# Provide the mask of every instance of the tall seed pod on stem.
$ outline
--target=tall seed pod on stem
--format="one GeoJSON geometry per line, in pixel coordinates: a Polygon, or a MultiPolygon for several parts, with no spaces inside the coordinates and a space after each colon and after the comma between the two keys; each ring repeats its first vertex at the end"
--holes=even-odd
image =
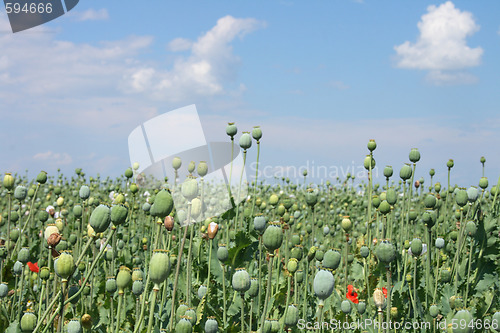
{"type": "MultiPolygon", "coordinates": [[[[241,199],[241,190],[243,175],[245,170],[246,158],[247,150],[251,147],[252,143],[252,137],[251,137],[249,132],[243,132],[240,138],[239,143],[241,149],[243,149],[243,163],[240,175],[239,185],[238,188],[237,201],[239,202],[241,199]]],[[[239,224],[239,203],[236,208],[236,212],[235,221],[236,228],[238,228],[239,224]]]]}
{"type": "Polygon", "coordinates": [[[192,200],[198,196],[198,184],[196,180],[192,178],[188,178],[187,180],[183,182],[181,189],[182,194],[188,202],[188,209],[187,218],[186,222],[184,226],[184,231],[180,246],[178,255],[172,295],[172,303],[170,321],[169,325],[169,329],[172,330],[174,322],[175,314],[175,308],[176,300],[175,298],[177,289],[178,279],[184,246],[187,235],[187,233],[191,219],[191,212],[192,200]]]}
{"type": "Polygon", "coordinates": [[[252,137],[256,140],[257,146],[256,168],[256,171],[254,183],[254,191],[253,196],[252,207],[251,216],[255,215],[254,214],[255,205],[256,199],[256,195],[258,180],[258,168],[259,164],[260,148],[260,140],[262,136],[262,131],[259,126],[254,126],[253,130],[252,131],[252,137]]]}
{"type": "Polygon", "coordinates": [[[267,250],[269,255],[268,270],[268,277],[266,293],[264,306],[262,315],[261,320],[261,324],[260,326],[263,330],[264,323],[267,313],[267,307],[270,295],[272,284],[272,271],[274,255],[275,251],[280,248],[283,241],[283,234],[282,229],[280,223],[275,223],[271,222],[267,227],[263,235],[263,243],[267,250]]]}

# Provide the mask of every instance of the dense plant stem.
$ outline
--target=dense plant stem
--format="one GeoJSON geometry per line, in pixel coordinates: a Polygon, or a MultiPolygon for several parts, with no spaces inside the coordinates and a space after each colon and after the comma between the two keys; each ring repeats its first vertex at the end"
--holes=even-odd
{"type": "MultiPolygon", "coordinates": [[[[188,230],[191,212],[191,200],[188,204],[188,208],[187,221],[184,227],[184,232],[180,247],[179,246],[179,251],[177,260],[176,271],[174,279],[174,284],[172,294],[172,303],[170,320],[169,325],[169,329],[172,331],[175,312],[175,303],[176,303],[175,299],[177,288],[182,255],[188,230]]],[[[137,331],[133,332],[137,333],[137,331]]]]}
{"type": "Polygon", "coordinates": [[[263,311],[260,326],[262,331],[267,311],[267,307],[270,295],[270,293],[272,285],[272,264],[274,256],[274,253],[269,253],[268,272],[268,277],[266,293],[263,311]]]}

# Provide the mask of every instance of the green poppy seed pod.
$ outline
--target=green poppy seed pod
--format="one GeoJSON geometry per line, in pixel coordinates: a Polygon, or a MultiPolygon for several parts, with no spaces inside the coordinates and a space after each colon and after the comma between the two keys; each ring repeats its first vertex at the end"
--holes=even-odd
{"type": "Polygon", "coordinates": [[[368,148],[370,152],[372,152],[376,149],[377,145],[374,139],[370,139],[367,145],[367,149],[368,148]]]}
{"type": "Polygon", "coordinates": [[[393,173],[393,167],[388,165],[384,168],[383,173],[386,178],[388,178],[392,177],[393,173]]]}
{"type": "Polygon", "coordinates": [[[132,281],[142,280],[144,276],[143,271],[139,268],[137,267],[133,269],[132,274],[132,281]]]}
{"type": "Polygon", "coordinates": [[[239,140],[239,144],[242,149],[245,150],[249,149],[251,147],[252,143],[252,137],[251,137],[249,132],[243,132],[239,140]]]}
{"type": "Polygon", "coordinates": [[[208,317],[204,327],[205,333],[217,333],[218,331],[218,323],[215,317],[208,317]]]}
{"type": "Polygon", "coordinates": [[[129,187],[130,191],[132,194],[136,194],[139,190],[139,188],[136,183],[131,183],[129,187]]]}
{"type": "Polygon", "coordinates": [[[26,198],[27,194],[27,189],[25,186],[19,185],[15,188],[14,193],[14,198],[20,201],[22,201],[26,198]]]}
{"type": "Polygon", "coordinates": [[[258,215],[254,217],[254,229],[260,234],[261,234],[265,231],[267,222],[265,216],[261,215],[258,215]]]}
{"type": "Polygon", "coordinates": [[[315,259],[318,261],[323,261],[324,257],[324,251],[320,249],[318,249],[317,251],[316,249],[315,255],[315,259]]]}
{"type": "Polygon", "coordinates": [[[139,280],[135,280],[132,285],[132,293],[137,297],[139,297],[143,292],[144,287],[142,279],[137,279],[139,280]]]}
{"type": "Polygon", "coordinates": [[[345,314],[347,315],[350,314],[351,310],[352,310],[351,303],[349,300],[343,300],[341,304],[341,311],[345,314]]]}
{"type": "Polygon", "coordinates": [[[9,289],[7,284],[5,283],[1,283],[0,286],[0,298],[3,298],[7,296],[8,294],[9,289]]]}
{"type": "Polygon", "coordinates": [[[344,216],[341,222],[341,226],[344,231],[346,232],[350,231],[352,227],[352,223],[348,216],[344,216]]]}
{"type": "Polygon", "coordinates": [[[481,156],[480,161],[480,163],[484,164],[486,161],[485,157],[483,156],[481,156]]]}
{"type": "Polygon", "coordinates": [[[294,327],[297,325],[299,318],[299,311],[297,307],[293,304],[292,304],[290,305],[289,305],[286,311],[286,315],[284,319],[284,322],[287,327],[294,327]]]}
{"type": "Polygon", "coordinates": [[[118,286],[119,293],[123,293],[125,288],[130,284],[131,278],[131,273],[129,268],[125,266],[121,266],[116,278],[117,288],[118,286]]]}
{"type": "Polygon", "coordinates": [[[79,190],[79,195],[82,200],[85,200],[89,198],[90,196],[90,188],[86,185],[82,185],[79,190]]]}
{"type": "Polygon", "coordinates": [[[131,169],[130,167],[126,169],[124,173],[125,177],[128,179],[129,179],[133,176],[133,172],[132,167],[131,169]]]}
{"type": "Polygon", "coordinates": [[[309,261],[313,260],[315,257],[317,250],[318,250],[317,247],[313,246],[312,245],[308,252],[307,257],[309,261]]]}
{"type": "Polygon", "coordinates": [[[125,205],[121,204],[117,204],[119,205],[113,205],[111,208],[110,213],[110,217],[111,221],[115,226],[123,224],[126,220],[128,213],[128,209],[125,205]]]}
{"type": "Polygon", "coordinates": [[[430,314],[432,318],[436,318],[439,314],[439,307],[438,309],[437,305],[434,304],[429,307],[429,314],[430,314]]]}
{"type": "Polygon", "coordinates": [[[393,261],[395,259],[396,255],[394,246],[388,241],[386,240],[382,240],[379,244],[376,249],[376,255],[379,261],[380,261],[384,263],[389,263],[393,261]]]}
{"type": "Polygon", "coordinates": [[[472,324],[474,319],[473,318],[469,311],[465,309],[459,311],[454,315],[453,320],[454,323],[458,323],[457,324],[452,327],[453,333],[468,333],[473,332],[472,324]]]}
{"type": "Polygon", "coordinates": [[[338,251],[330,249],[331,250],[326,251],[326,252],[323,257],[322,263],[324,267],[330,269],[335,270],[339,267],[341,260],[341,255],[338,251]]]}
{"type": "Polygon", "coordinates": [[[379,207],[379,211],[384,215],[388,214],[391,210],[391,206],[388,202],[387,200],[383,200],[380,204],[379,207]]]}
{"type": "Polygon", "coordinates": [[[105,284],[105,288],[108,293],[112,294],[117,290],[117,286],[116,279],[113,277],[108,277],[105,284]]]}
{"type": "Polygon", "coordinates": [[[495,324],[495,327],[493,328],[494,332],[500,332],[500,311],[498,311],[493,314],[491,322],[493,323],[491,324],[495,324]]]}
{"type": "MultiPolygon", "coordinates": [[[[20,232],[19,228],[15,228],[10,231],[10,239],[14,242],[16,242],[18,240],[20,233],[20,232]]],[[[15,222],[18,220],[12,220],[11,218],[11,222],[15,222]]]]}
{"type": "Polygon", "coordinates": [[[363,301],[359,301],[359,303],[357,305],[357,310],[360,315],[363,315],[365,313],[366,309],[366,303],[363,301]]]}
{"type": "Polygon", "coordinates": [[[199,198],[195,198],[191,200],[191,217],[195,219],[199,217],[202,211],[202,203],[200,199],[199,198]]]}
{"type": "Polygon", "coordinates": [[[260,127],[261,126],[254,126],[252,132],[252,136],[256,141],[260,141],[260,140],[262,136],[262,131],[260,127]]]}
{"type": "Polygon", "coordinates": [[[11,191],[13,189],[15,182],[15,180],[11,173],[5,173],[3,180],[3,186],[9,191],[11,191]]]}
{"type": "Polygon", "coordinates": [[[99,206],[95,208],[91,214],[89,221],[90,226],[93,228],[96,233],[102,233],[108,228],[111,221],[110,214],[110,209],[107,205],[100,204],[99,206]]]}
{"type": "Polygon", "coordinates": [[[195,170],[196,166],[194,161],[191,161],[188,165],[188,171],[191,175],[194,170],[195,170]]]}
{"type": "Polygon", "coordinates": [[[441,278],[442,282],[447,283],[451,281],[451,270],[448,268],[443,268],[441,271],[441,278]]]}
{"type": "Polygon", "coordinates": [[[423,246],[422,241],[418,238],[416,238],[412,240],[410,244],[411,253],[415,256],[420,256],[423,250],[423,246]]]}
{"type": "Polygon", "coordinates": [[[26,311],[21,318],[20,326],[23,333],[24,332],[32,332],[35,328],[37,323],[37,319],[36,315],[32,312],[30,311],[26,311]]]}
{"type": "Polygon", "coordinates": [[[449,169],[450,169],[454,166],[454,162],[453,159],[449,159],[447,163],[446,164],[448,168],[449,169]]]}
{"type": "Polygon", "coordinates": [[[199,189],[198,186],[198,182],[195,180],[197,179],[189,178],[182,183],[181,192],[184,197],[186,200],[190,201],[198,196],[199,189]]]}
{"type": "Polygon", "coordinates": [[[397,200],[397,194],[394,188],[393,189],[392,187],[388,189],[386,193],[386,199],[388,203],[392,206],[393,206],[396,204],[397,200]]]}
{"type": "Polygon", "coordinates": [[[200,177],[204,177],[208,172],[208,166],[206,162],[207,161],[200,161],[197,168],[197,172],[200,177]]]}
{"type": "Polygon", "coordinates": [[[54,268],[55,272],[61,279],[66,280],[71,276],[73,272],[75,267],[74,264],[74,259],[73,255],[67,252],[62,252],[59,257],[58,257],[54,263],[54,268]]]}
{"type": "Polygon", "coordinates": [[[217,251],[217,257],[219,261],[223,263],[228,259],[228,254],[229,256],[228,250],[226,246],[226,245],[221,244],[223,245],[219,245],[219,247],[217,251]]]}
{"type": "Polygon", "coordinates": [[[134,162],[132,166],[133,170],[137,171],[139,169],[140,165],[138,162],[134,162]]]}
{"type": "Polygon", "coordinates": [[[23,269],[23,265],[20,261],[16,261],[13,266],[12,271],[15,276],[17,276],[21,275],[23,269]]]}
{"type": "Polygon", "coordinates": [[[318,201],[318,193],[312,189],[308,189],[305,195],[305,200],[307,204],[311,207],[313,207],[318,201]]]}
{"type": "Polygon", "coordinates": [[[434,189],[438,194],[441,190],[441,185],[439,182],[434,185],[434,189]]]}
{"type": "Polygon", "coordinates": [[[370,252],[369,248],[367,246],[363,245],[364,246],[361,246],[360,250],[360,254],[363,258],[367,258],[369,256],[370,252]]]}
{"type": "Polygon", "coordinates": [[[259,285],[258,284],[258,280],[255,278],[251,278],[250,283],[250,287],[248,291],[247,292],[249,296],[253,298],[257,296],[258,294],[259,285]]]}
{"type": "Polygon", "coordinates": [[[298,260],[295,258],[290,258],[287,264],[287,270],[292,274],[296,272],[298,268],[298,260]]]}
{"type": "Polygon", "coordinates": [[[364,167],[367,171],[368,170],[370,169],[370,161],[371,163],[371,168],[373,170],[376,164],[375,160],[372,156],[368,155],[367,154],[364,160],[364,167]]]}
{"type": "Polygon", "coordinates": [[[437,201],[436,197],[432,194],[427,194],[424,200],[424,204],[426,208],[430,208],[431,209],[435,207],[437,202],[437,201]]]}
{"type": "Polygon", "coordinates": [[[176,318],[178,322],[189,308],[186,304],[182,303],[178,306],[178,307],[176,311],[176,318]]]}
{"type": "Polygon", "coordinates": [[[153,204],[154,210],[154,215],[152,211],[151,215],[159,217],[163,220],[166,216],[170,214],[174,206],[173,200],[172,196],[168,190],[164,189],[162,189],[156,196],[153,204]]]}
{"type": "Polygon", "coordinates": [[[479,187],[484,190],[485,189],[488,187],[488,179],[485,177],[481,177],[479,183],[479,187]]]}
{"type": "Polygon", "coordinates": [[[40,269],[40,271],[39,275],[41,279],[45,281],[49,279],[50,275],[50,270],[49,268],[45,266],[40,269]]]}
{"type": "Polygon", "coordinates": [[[279,196],[275,194],[272,194],[269,199],[269,204],[271,204],[273,206],[277,205],[279,201],[279,196]]]}
{"type": "Polygon", "coordinates": [[[272,253],[281,246],[281,245],[283,241],[283,232],[280,224],[271,222],[266,229],[262,237],[263,237],[263,243],[266,248],[268,252],[272,253]]]}
{"type": "Polygon", "coordinates": [[[233,273],[232,282],[232,286],[235,291],[240,292],[242,293],[247,291],[250,287],[250,277],[248,273],[245,268],[238,268],[234,274],[233,273]]]}
{"type": "Polygon", "coordinates": [[[439,237],[437,239],[436,237],[435,244],[436,248],[440,249],[444,248],[445,244],[445,240],[443,238],[439,237]]]}
{"type": "Polygon", "coordinates": [[[178,157],[174,157],[172,161],[172,167],[176,170],[180,169],[180,168],[182,165],[182,160],[178,157]]]}
{"type": "Polygon", "coordinates": [[[475,202],[479,197],[479,192],[477,188],[473,186],[472,186],[468,189],[467,190],[467,194],[469,202],[475,202]]]}
{"type": "Polygon", "coordinates": [[[230,122],[226,127],[226,134],[231,137],[232,140],[237,133],[237,129],[236,125],[232,122],[230,122]]]}
{"type": "Polygon", "coordinates": [[[456,203],[461,207],[465,206],[467,204],[468,200],[468,195],[466,190],[464,189],[460,189],[456,192],[455,199],[456,203]]]}
{"type": "Polygon", "coordinates": [[[332,273],[326,270],[320,269],[316,274],[313,283],[313,287],[315,294],[320,300],[324,300],[328,298],[331,294],[334,288],[335,281],[332,273]]]}
{"type": "Polygon", "coordinates": [[[194,325],[195,325],[197,317],[194,308],[188,308],[185,313],[184,316],[188,318],[193,326],[194,325]]]}
{"type": "Polygon", "coordinates": [[[465,228],[467,235],[471,236],[472,237],[476,234],[477,228],[477,227],[474,221],[468,221],[466,224],[465,228]]]}
{"type": "Polygon", "coordinates": [[[47,180],[47,173],[44,171],[42,171],[37,175],[36,180],[39,184],[45,184],[47,180]]]}
{"type": "Polygon", "coordinates": [[[68,333],[81,333],[82,331],[82,327],[80,321],[76,319],[71,319],[66,326],[67,332],[68,333]]]}
{"type": "Polygon", "coordinates": [[[75,205],[72,210],[73,214],[76,218],[78,218],[82,217],[83,213],[83,209],[81,205],[75,205]]]}
{"type": "Polygon", "coordinates": [[[17,256],[17,260],[21,262],[24,266],[30,259],[30,255],[29,248],[25,247],[24,247],[20,249],[17,256]]]}
{"type": "Polygon", "coordinates": [[[412,169],[410,165],[406,164],[400,169],[400,178],[404,181],[405,181],[411,178],[412,174],[412,169]]]}
{"type": "Polygon", "coordinates": [[[204,285],[200,285],[197,291],[197,294],[200,299],[202,299],[207,293],[207,287],[204,285]]]}
{"type": "Polygon", "coordinates": [[[420,157],[420,153],[417,148],[412,148],[409,154],[409,158],[412,163],[415,163],[419,161],[421,156],[420,157]]]}
{"type": "Polygon", "coordinates": [[[171,267],[170,260],[169,256],[167,251],[163,250],[154,250],[150,261],[149,268],[149,276],[151,281],[155,284],[161,284],[167,277],[170,272],[171,267]]]}
{"type": "Polygon", "coordinates": [[[182,316],[184,317],[180,319],[176,325],[175,329],[175,333],[191,333],[192,331],[192,326],[191,322],[188,317],[182,316]]]}

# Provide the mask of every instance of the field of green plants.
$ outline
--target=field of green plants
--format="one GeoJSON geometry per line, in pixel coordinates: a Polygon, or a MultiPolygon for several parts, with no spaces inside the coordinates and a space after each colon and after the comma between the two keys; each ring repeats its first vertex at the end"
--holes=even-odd
{"type": "MultiPolygon", "coordinates": [[[[490,184],[484,176],[485,158],[478,161],[476,186],[461,187],[450,183],[454,160],[440,162],[435,169],[449,176],[446,184],[433,183],[434,170],[419,170],[419,149],[411,148],[408,159],[395,167],[378,165],[387,181],[375,185],[371,176],[376,160],[376,141],[369,140],[365,158],[366,179],[333,179],[323,184],[312,184],[305,173],[299,183],[284,178],[272,185],[251,176],[247,195],[238,206],[222,195],[211,204],[226,206],[224,215],[214,217],[204,201],[210,187],[202,180],[209,171],[205,162],[175,159],[171,166],[176,170],[186,168],[190,175],[185,179],[154,180],[136,173],[137,164],[115,179],[88,176],[79,168],[71,175],[39,173],[35,179],[5,172],[0,190],[0,332],[208,332],[500,332],[499,269],[500,252],[499,231],[499,184],[490,184]],[[174,196],[183,196],[187,207],[174,207],[174,196]]],[[[262,133],[259,127],[240,135],[236,126],[230,123],[227,127],[228,140],[238,142],[244,157],[249,149],[260,150],[262,133]]],[[[240,172],[233,172],[229,192],[236,198],[240,195],[242,182],[240,172]]]]}

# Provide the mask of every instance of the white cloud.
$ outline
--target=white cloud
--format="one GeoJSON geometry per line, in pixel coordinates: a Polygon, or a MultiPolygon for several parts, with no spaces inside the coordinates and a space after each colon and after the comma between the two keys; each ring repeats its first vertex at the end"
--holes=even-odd
{"type": "Polygon", "coordinates": [[[109,17],[108,11],[104,8],[97,10],[93,9],[89,9],[85,11],[81,12],[77,11],[70,11],[70,15],[75,17],[77,21],[90,21],[103,20],[107,20],[109,17]]]}
{"type": "Polygon", "coordinates": [[[66,165],[71,164],[73,160],[71,156],[69,154],[65,153],[56,153],[49,150],[50,151],[35,154],[33,157],[34,160],[48,161],[51,163],[49,164],[58,165],[66,165]]]}
{"type": "Polygon", "coordinates": [[[463,74],[458,72],[466,68],[479,66],[483,52],[481,47],[470,48],[467,44],[467,38],[477,32],[479,28],[470,12],[458,10],[450,0],[438,7],[432,5],[427,8],[428,13],[423,15],[418,25],[420,34],[415,44],[408,41],[394,47],[397,54],[397,67],[402,68],[426,70],[430,70],[428,79],[436,83],[441,80],[445,82],[453,81],[461,83],[471,83],[471,79],[463,80],[463,74]]]}
{"type": "Polygon", "coordinates": [[[233,52],[231,44],[237,37],[241,38],[245,35],[263,26],[263,23],[251,18],[242,19],[226,16],[217,21],[216,25],[210,30],[201,36],[194,43],[181,37],[169,42],[168,49],[172,51],[190,51],[189,56],[177,56],[171,69],[158,69],[154,73],[141,65],[131,69],[125,78],[128,82],[124,89],[129,92],[141,92],[148,91],[153,98],[175,101],[184,100],[188,95],[209,96],[227,93],[224,84],[235,80],[240,60],[233,52]],[[137,76],[142,78],[148,73],[147,85],[137,85],[137,76]]]}

